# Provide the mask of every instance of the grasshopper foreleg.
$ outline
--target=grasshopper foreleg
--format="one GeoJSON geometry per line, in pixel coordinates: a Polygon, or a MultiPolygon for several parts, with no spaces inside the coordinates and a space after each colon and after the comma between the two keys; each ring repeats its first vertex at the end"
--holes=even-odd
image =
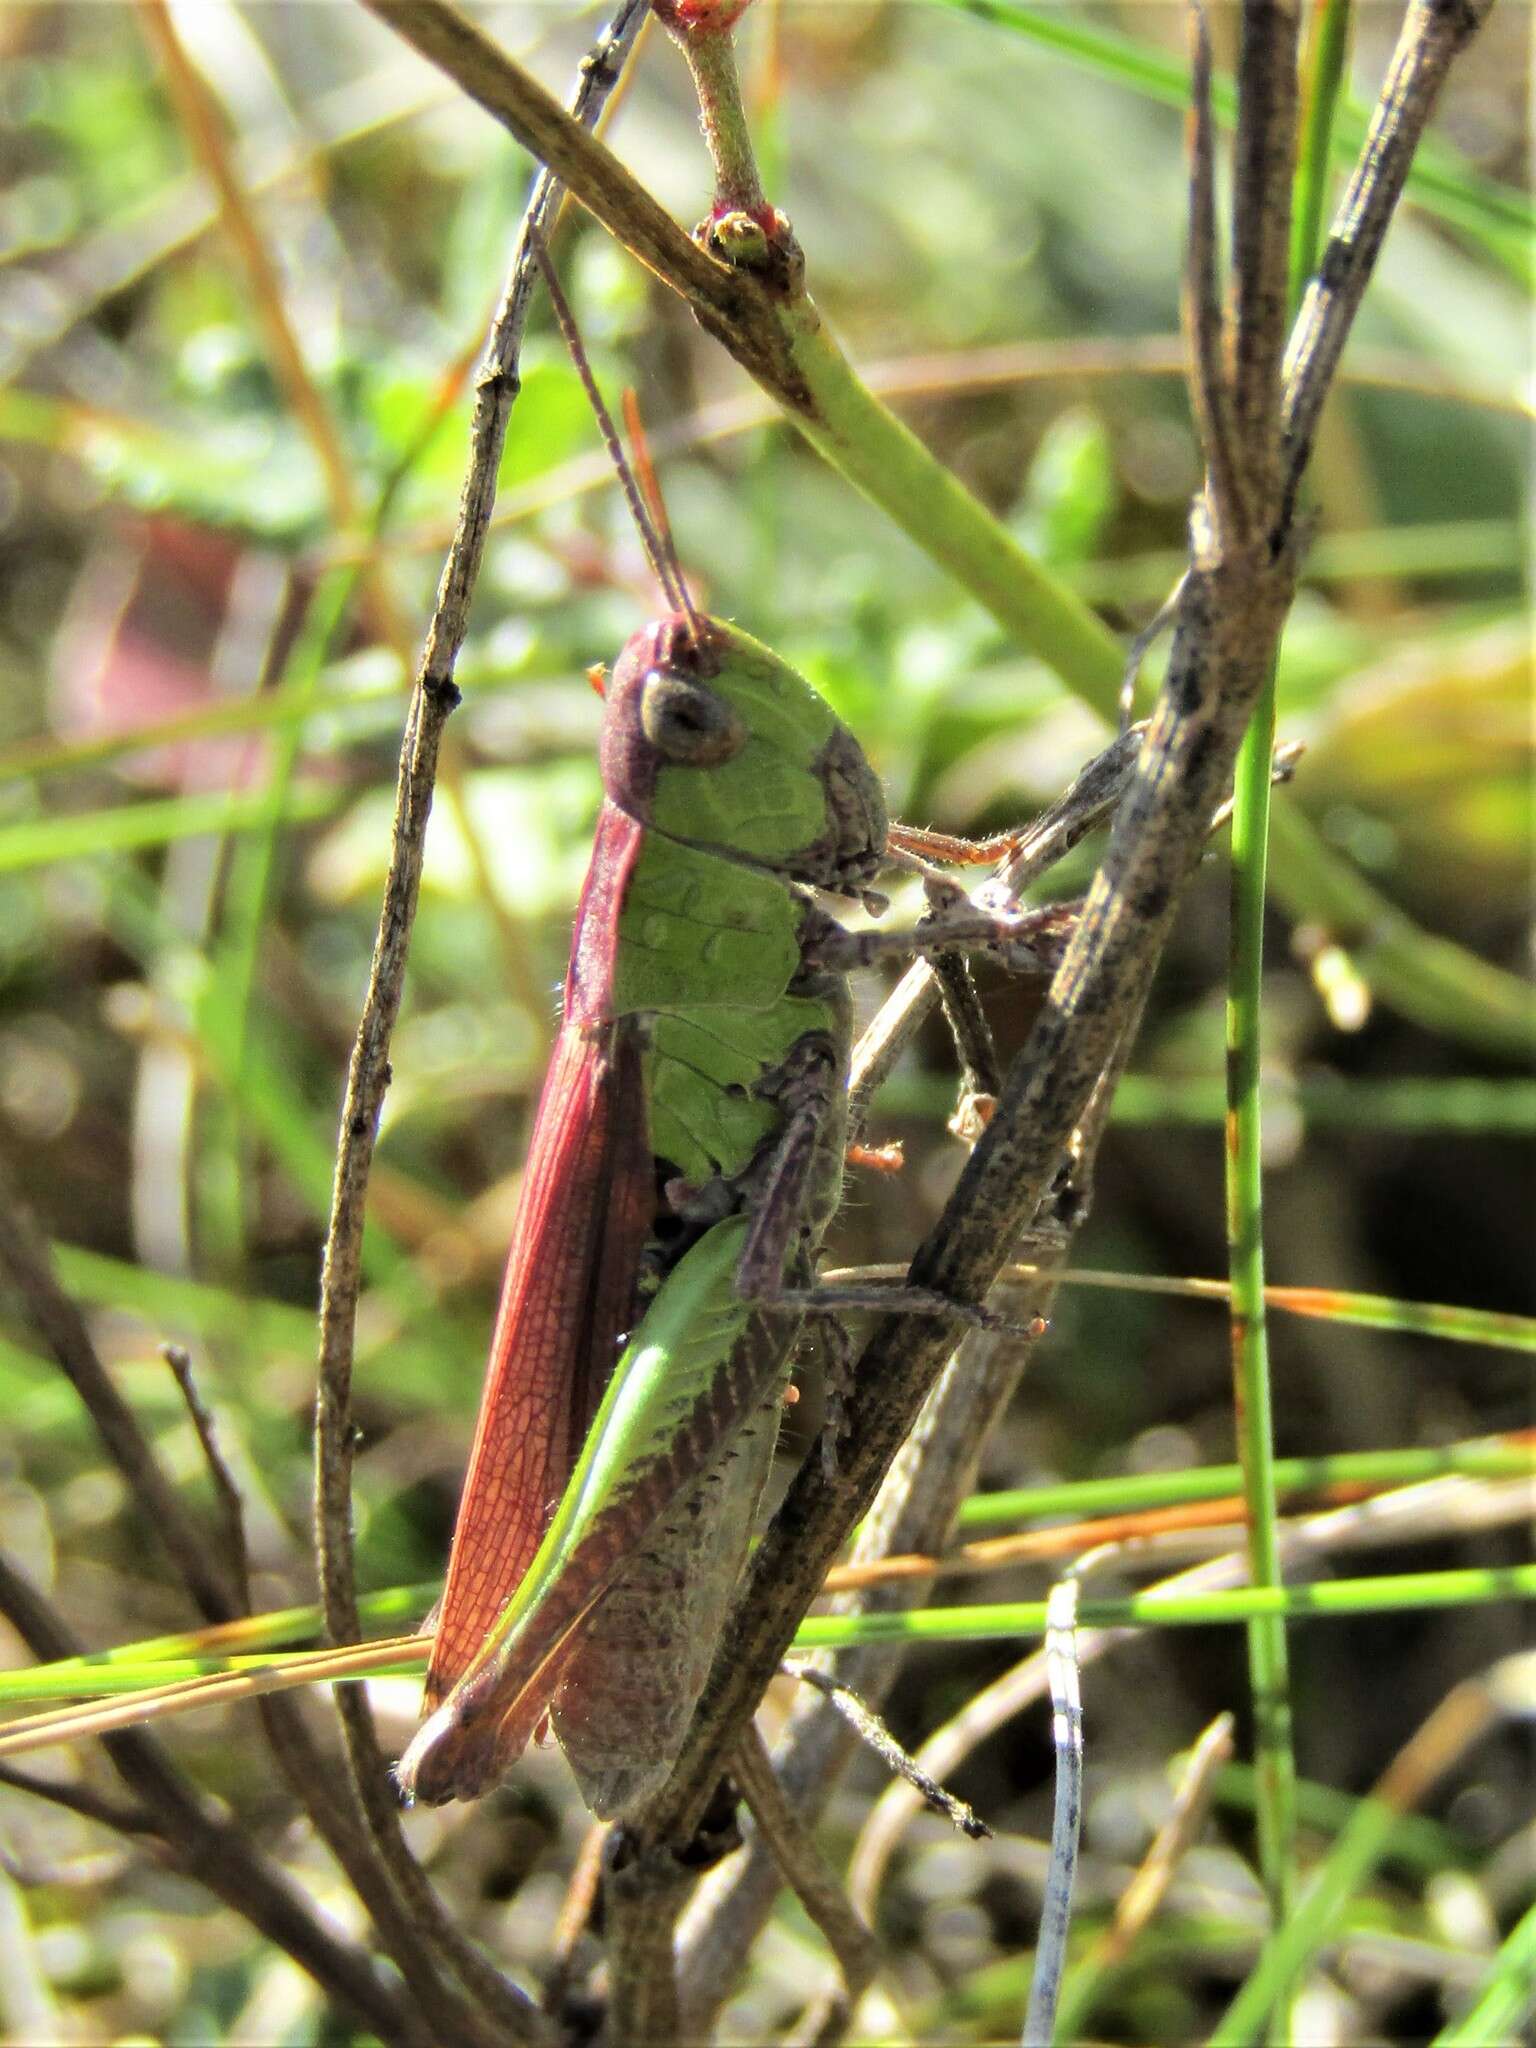
{"type": "Polygon", "coordinates": [[[843,974],[881,961],[948,952],[987,952],[1012,971],[1047,976],[1055,970],[1081,907],[1074,902],[1035,908],[981,906],[962,895],[956,902],[946,902],[909,928],[852,932],[813,908],[801,933],[804,955],[809,963],[843,974]]]}
{"type": "Polygon", "coordinates": [[[883,1284],[829,1287],[814,1282],[796,1243],[806,1223],[805,1202],[826,1145],[841,1141],[841,1102],[838,1065],[831,1045],[813,1037],[804,1040],[779,1070],[761,1085],[789,1110],[782,1132],[755,1168],[750,1225],[736,1271],[736,1288],[742,1298],[775,1313],[833,1317],[845,1309],[949,1317],[974,1328],[1026,1339],[1040,1335],[1043,1324],[1019,1324],[982,1305],[965,1303],[921,1286],[883,1284]]]}

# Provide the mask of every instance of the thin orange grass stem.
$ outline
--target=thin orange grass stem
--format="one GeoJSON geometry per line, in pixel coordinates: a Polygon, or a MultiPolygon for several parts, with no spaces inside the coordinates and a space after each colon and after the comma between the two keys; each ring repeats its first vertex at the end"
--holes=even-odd
{"type": "MultiPolygon", "coordinates": [[[[1265,1305],[1302,1317],[1502,1347],[1521,1352],[1536,1351],[1536,1319],[1516,1313],[1466,1308],[1460,1305],[1407,1300],[1322,1287],[1267,1285],[1264,1291],[1265,1305]]],[[[1171,1276],[1074,1267],[1049,1271],[1053,1283],[1225,1303],[1230,1297],[1230,1279],[1205,1276],[1171,1276]]],[[[908,1269],[904,1264],[890,1262],[824,1270],[820,1277],[828,1285],[904,1280],[908,1269]]],[[[1026,1281],[1039,1277],[1043,1269],[1029,1262],[1015,1262],[999,1275],[1000,1282],[1026,1281]]]]}
{"type": "Polygon", "coordinates": [[[409,1636],[326,1649],[229,1660],[236,1668],[191,1677],[114,1696],[85,1706],[64,1706],[29,1715],[0,1729],[0,1760],[60,1742],[87,1740],[166,1715],[251,1700],[270,1693],[376,1673],[383,1668],[421,1666],[430,1648],[430,1636],[409,1636]]]}

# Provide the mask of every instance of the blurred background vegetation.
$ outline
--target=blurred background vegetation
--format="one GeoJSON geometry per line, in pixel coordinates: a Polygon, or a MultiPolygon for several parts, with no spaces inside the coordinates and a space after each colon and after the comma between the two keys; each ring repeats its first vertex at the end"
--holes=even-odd
{"type": "MultiPolygon", "coordinates": [[[[196,1440],[158,1346],[185,1342],[246,1499],[258,1607],[308,1600],[313,1311],[337,1106],[378,911],[402,708],[466,458],[467,386],[531,171],[515,146],[362,13],[338,6],[178,6],[175,31],[214,93],[308,373],[307,404],[275,363],[261,295],[225,233],[134,8],[11,3],[0,28],[0,1148],[122,1388],[189,1489],[205,1488],[196,1440]]],[[[944,4],[763,4],[743,34],[768,189],[796,223],[819,304],[923,436],[1119,628],[1143,624],[1177,572],[1196,464],[1176,331],[1185,187],[1178,108],[1182,18],[1161,3],[1042,11],[1029,35],[944,4]],[[1052,46],[1065,25],[1103,37],[1097,53],[1052,46]]],[[[610,659],[655,604],[573,373],[536,314],[439,797],[373,1192],[358,1370],[360,1576],[367,1589],[432,1580],[445,1555],[496,1286],[598,792],[589,665],[610,659]]],[[[1463,64],[1436,125],[1439,181],[1398,217],[1312,468],[1317,539],[1280,668],[1280,731],[1308,749],[1286,804],[1419,928],[1506,972],[1525,967],[1530,849],[1529,621],[1520,575],[1529,337],[1521,190],[1525,8],[1505,5],[1463,64]]],[[[1089,714],[778,424],[679,308],[583,219],[569,219],[556,252],[604,387],[637,386],[685,563],[702,600],[795,660],[854,726],[904,818],[975,832],[1026,817],[1102,739],[1089,714]]],[[[1304,882],[1278,872],[1266,993],[1270,1275],[1275,1281],[1530,1313],[1532,1092],[1509,1013],[1476,982],[1437,1029],[1371,988],[1368,933],[1306,915],[1304,882]]],[[[0,1937],[13,2038],[313,2040],[324,2023],[306,1980],[198,1892],[76,1818],[0,1788],[0,1937]]],[[[1171,1469],[1233,1455],[1226,1323],[1209,1304],[1069,1289],[985,1470],[991,1486],[1171,1469]]],[[[1222,1271],[1221,1082],[1227,875],[1214,858],[1188,900],[1104,1154],[1083,1264],[1175,1276],[1222,1271]]],[[[999,1832],[985,1848],[918,1826],[883,1895],[908,2021],[925,2038],[978,2039],[1014,2027],[1050,1803],[1049,1730],[1040,1712],[983,1749],[956,1782],[999,1832]]],[[[1361,1911],[1380,1936],[1336,1982],[1329,2038],[1425,2037],[1531,1894],[1536,1855],[1527,1754],[1504,1733],[1482,1744],[1437,1793],[1430,1847],[1389,1867],[1361,1911]]],[[[0,1545],[97,1647],[187,1625],[186,1607],[70,1392],[18,1315],[0,1340],[0,1545]]],[[[1529,1423],[1526,1362],[1512,1351],[1287,1319],[1272,1332],[1282,1455],[1440,1444],[1529,1423]]],[[[1305,1627],[1292,1640],[1300,1771],[1358,1795],[1450,1686],[1521,1643],[1521,1611],[1497,1606],[1305,1627]]],[[[1087,1855],[1102,1878],[1135,1861],[1167,1801],[1167,1760],[1247,1690],[1237,1630],[1149,1636],[1089,1674],[1087,1855]]],[[[582,1818],[554,1751],[477,1808],[414,1818],[458,1911],[519,1971],[542,1958],[582,1818]]],[[[1201,1852],[1207,1908],[1174,1916],[1168,1951],[1095,2016],[1106,2039],[1189,2039],[1220,2005],[1252,1947],[1251,1824],[1231,1776],[1201,1852]]],[[[922,1235],[957,1170],[951,1052],[937,1032],[891,1086],[874,1135],[906,1141],[906,1174],[852,1186],[833,1256],[897,1258],[922,1235]]],[[[680,60],[653,35],[608,134],[680,219],[703,212],[709,176],[680,60]]],[[[179,1725],[176,1747],[328,1905],[356,1916],[271,1781],[244,1711],[179,1725]]],[[[917,1655],[893,1704],[897,1733],[916,1742],[1015,1655],[998,1643],[917,1655]]],[[[596,16],[568,4],[483,8],[485,24],[562,94],[596,16]]],[[[794,2007],[807,1934],[787,1908],[733,2024],[751,2040],[794,2007]]],[[[1519,1527],[1420,1540],[1394,1566],[1510,1562],[1519,1527]]],[[[1368,104],[1399,17],[1361,9],[1353,65],[1368,104]]],[[[871,1762],[851,1778],[826,1835],[841,1854],[879,1777],[871,1762]]],[[[1005,1052],[1028,1030],[1031,996],[999,984],[988,1001],[1005,1052]]],[[[404,1737],[414,1687],[380,1684],[386,1729],[404,1737]]],[[[65,1779],[98,1770],[85,1753],[48,1759],[65,1779]]]]}

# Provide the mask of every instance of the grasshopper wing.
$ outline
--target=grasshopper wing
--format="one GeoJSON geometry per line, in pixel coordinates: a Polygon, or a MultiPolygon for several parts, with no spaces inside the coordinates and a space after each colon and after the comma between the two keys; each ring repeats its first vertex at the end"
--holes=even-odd
{"type": "Polygon", "coordinates": [[[631,1026],[621,1022],[593,1027],[567,1022],[556,1046],[537,1114],[426,1686],[426,1707],[435,1708],[474,1658],[539,1546],[554,1504],[564,1491],[591,1414],[633,1315],[634,1278],[655,1202],[642,1099],[638,1046],[631,1026]]]}
{"type": "Polygon", "coordinates": [[[549,1704],[582,1624],[668,1509],[760,1405],[783,1360],[781,1334],[736,1294],[733,1281],[749,1224],[739,1216],[716,1225],[682,1258],[622,1353],[559,1506],[525,1574],[465,1671],[407,1748],[397,1775],[406,1794],[432,1803],[477,1796],[519,1755],[549,1704]]]}

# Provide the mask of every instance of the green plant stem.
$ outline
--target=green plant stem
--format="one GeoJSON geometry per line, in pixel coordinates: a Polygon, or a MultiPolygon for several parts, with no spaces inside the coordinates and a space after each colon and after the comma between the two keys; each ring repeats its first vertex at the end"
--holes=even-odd
{"type": "MultiPolygon", "coordinates": [[[[1226,1196],[1234,1399],[1246,1514],[1249,1570],[1256,1587],[1279,1586],[1282,1578],[1267,1329],[1262,1190],[1262,1116],[1260,1091],[1263,935],[1271,762],[1275,725],[1274,683],[1272,674],[1239,752],[1234,788],[1229,989],[1226,1008],[1228,1113],[1226,1157],[1226,1196]]],[[[1255,1722],[1255,1760],[1260,1789],[1257,1813],[1260,1864],[1274,1924],[1282,1925],[1291,1907],[1294,1883],[1295,1783],[1287,1649],[1283,1620],[1265,1617],[1248,1624],[1248,1661],[1255,1722]]]]}
{"type": "Polygon", "coordinates": [[[1292,227],[1290,301],[1293,311],[1299,307],[1321,246],[1330,187],[1329,171],[1335,149],[1335,120],[1345,76],[1351,23],[1350,0],[1315,0],[1302,70],[1304,105],[1292,227]]]}
{"type": "Polygon", "coordinates": [[[756,214],[765,202],[742,98],[731,30],[704,26],[672,30],[685,55],[694,80],[705,138],[715,172],[714,210],[717,214],[737,210],[756,214]]]}
{"type": "MultiPolygon", "coordinates": [[[[1284,1580],[1278,1526],[1272,1386],[1268,1343],[1263,1206],[1263,1120],[1261,1090],[1264,935],[1276,698],[1272,669],[1239,752],[1234,778],[1231,907],[1226,1015],[1227,1079],[1226,1211],[1231,1295],[1231,1345],[1238,1446],[1243,1478],[1250,1577],[1256,1587],[1278,1587],[1284,1580]]],[[[1274,1927],[1284,1926],[1293,1908],[1296,1877],[1296,1778],[1287,1640],[1283,1617],[1263,1617],[1249,1623],[1247,1649],[1254,1717],[1259,1860],[1274,1927]]],[[[1315,265],[1327,192],[1333,122],[1348,40],[1349,0],[1317,0],[1305,58],[1300,161],[1293,200],[1289,297],[1293,318],[1315,265]]],[[[1273,2039],[1289,2037],[1289,2017],[1284,1996],[1276,2001],[1273,2039]]]]}
{"type": "Polygon", "coordinates": [[[809,297],[786,306],[783,316],[792,366],[804,386],[807,402],[792,418],[813,446],[849,481],[962,584],[1022,646],[1056,671],[1078,696],[1109,722],[1116,716],[1125,658],[1118,638],[1066,584],[1042,567],[855,374],[809,297]]]}

